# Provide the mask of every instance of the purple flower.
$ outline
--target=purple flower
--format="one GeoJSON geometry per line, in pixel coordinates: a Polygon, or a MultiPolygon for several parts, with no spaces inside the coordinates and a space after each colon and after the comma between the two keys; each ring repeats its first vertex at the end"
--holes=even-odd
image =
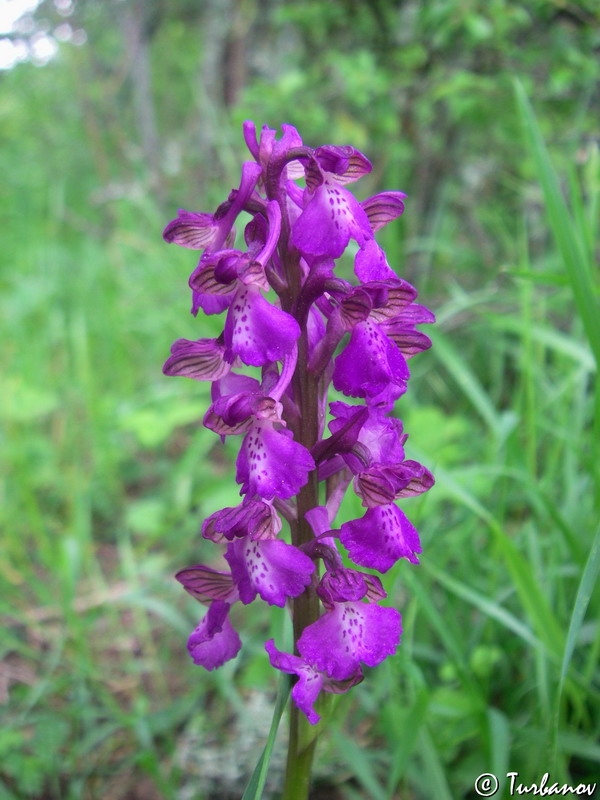
{"type": "Polygon", "coordinates": [[[272,505],[259,498],[245,498],[243,503],[234,508],[229,507],[218,511],[209,516],[202,525],[202,536],[215,542],[230,541],[237,537],[247,537],[251,540],[275,538],[282,526],[281,521],[272,505]]]}
{"type": "Polygon", "coordinates": [[[230,371],[231,365],[224,360],[225,348],[223,342],[218,339],[201,339],[194,341],[179,339],[171,346],[171,355],[162,367],[165,375],[173,376],[178,375],[200,380],[216,381],[223,377],[230,371]]]}
{"type": "Polygon", "coordinates": [[[242,603],[247,604],[253,601],[258,593],[262,599],[271,605],[284,606],[287,598],[299,596],[310,583],[312,574],[315,570],[315,564],[299,549],[280,540],[274,539],[270,540],[266,539],[252,540],[248,538],[238,539],[228,545],[225,557],[230,565],[234,581],[237,585],[242,603]]]}
{"type": "Polygon", "coordinates": [[[189,594],[209,609],[187,644],[195,663],[212,670],[236,655],[242,645],[227,616],[232,603],[245,606],[259,598],[267,604],[304,610],[294,655],[279,651],[271,639],[265,645],[272,667],[296,677],[291,697],[313,725],[320,721],[316,706],[320,692],[342,693],[363,680],[362,666],[374,667],[396,651],[402,631],[399,611],[380,604],[387,594],[378,576],[345,565],[343,549],[356,566],[385,573],[402,557],[416,565],[421,548],[418,532],[396,503],[431,488],[434,477],[421,463],[405,458],[403,422],[391,415],[394,402],[406,392],[410,374],[406,361],[432,344],[417,326],[435,321],[432,312],[416,302],[416,288],[396,275],[375,237],[378,230],[404,213],[404,193],[384,190],[360,203],[348,187],[372,169],[367,157],[353,147],[327,144],[313,149],[305,145],[294,127],[284,124],[281,136],[265,125],[258,135],[254,122],[245,122],[243,135],[252,159],[243,163],[240,182],[213,214],[180,211],[164,230],[164,240],[202,252],[189,278],[193,313],[225,314],[222,333],[214,338],[177,339],[163,368],[164,374],[211,382],[211,402],[202,423],[220,437],[242,436],[235,468],[241,503],[215,511],[202,522],[202,537],[220,546],[230,573],[199,564],[179,571],[176,576],[189,594]],[[362,518],[333,524],[346,492],[352,488],[367,510],[362,518]],[[337,261],[352,239],[357,245],[352,282],[336,274],[337,261]],[[359,403],[333,402],[326,432],[329,385],[359,403]],[[235,229],[243,212],[249,218],[237,243],[235,229]]]}
{"type": "Polygon", "coordinates": [[[290,431],[284,429],[276,431],[272,423],[257,421],[244,438],[237,460],[236,480],[241,484],[241,494],[257,495],[265,499],[280,498],[289,498],[296,494],[307,483],[309,472],[315,468],[314,460],[306,448],[294,440],[290,431]]]}
{"type": "Polygon", "coordinates": [[[353,562],[361,566],[375,569],[383,573],[390,569],[399,558],[405,558],[413,563],[418,563],[417,553],[421,553],[421,548],[418,533],[402,511],[394,503],[368,509],[363,518],[342,524],[340,531],[340,540],[347,550],[353,562]]]}
{"type": "Polygon", "coordinates": [[[305,628],[297,644],[300,655],[318,670],[337,680],[345,680],[351,677],[360,667],[361,662],[370,667],[376,666],[388,656],[394,654],[399,643],[402,628],[400,614],[396,609],[360,602],[344,602],[335,604],[333,610],[328,611],[315,622],[305,628]]]}
{"type": "Polygon", "coordinates": [[[292,316],[271,304],[262,297],[259,289],[253,286],[244,286],[235,295],[229,309],[224,329],[225,357],[231,363],[238,355],[246,365],[261,366],[272,361],[283,360],[284,356],[291,352],[301,332],[297,322],[292,316]]]}
{"type": "Polygon", "coordinates": [[[278,651],[272,639],[265,643],[265,648],[269,656],[270,662],[273,667],[289,674],[294,674],[299,678],[292,689],[292,698],[298,707],[307,717],[310,723],[314,725],[320,721],[320,715],[315,711],[314,705],[321,690],[336,694],[345,692],[363,680],[362,672],[358,669],[350,678],[343,681],[336,681],[317,669],[302,658],[278,651]]]}
{"type": "Polygon", "coordinates": [[[403,393],[406,389],[406,384],[410,375],[405,359],[389,338],[382,333],[378,325],[367,320],[358,324],[353,330],[347,346],[336,359],[333,377],[334,388],[351,397],[373,397],[379,394],[391,384],[398,388],[403,393]]]}
{"type": "Polygon", "coordinates": [[[228,603],[216,600],[212,602],[205,616],[190,636],[187,644],[188,650],[195,664],[201,665],[208,670],[213,670],[236,656],[241,648],[241,642],[239,636],[229,621],[228,613],[230,607],[228,603]]]}

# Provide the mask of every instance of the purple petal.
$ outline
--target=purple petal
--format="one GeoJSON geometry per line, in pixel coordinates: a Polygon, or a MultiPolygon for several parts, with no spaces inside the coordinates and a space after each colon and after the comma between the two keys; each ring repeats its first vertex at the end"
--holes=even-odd
{"type": "Polygon", "coordinates": [[[192,313],[196,314],[199,307],[208,315],[221,313],[230,305],[234,297],[238,282],[223,283],[217,280],[215,276],[216,261],[202,258],[198,266],[190,276],[189,285],[193,292],[193,300],[192,313]]]}
{"type": "Polygon", "coordinates": [[[222,572],[203,565],[194,565],[181,570],[174,576],[189,594],[202,603],[207,603],[214,600],[226,601],[233,604],[238,598],[238,593],[230,573],[222,572]]]}
{"type": "Polygon", "coordinates": [[[354,267],[356,275],[361,282],[366,283],[372,281],[383,281],[396,279],[396,275],[389,265],[383,250],[374,239],[368,239],[359,249],[355,258],[354,267]]]}
{"type": "Polygon", "coordinates": [[[359,602],[337,603],[333,610],[327,612],[314,623],[306,627],[297,643],[298,652],[309,663],[336,680],[343,680],[351,677],[360,667],[360,661],[373,668],[389,655],[394,654],[399,643],[401,632],[401,618],[397,609],[359,602]]]}
{"type": "Polygon", "coordinates": [[[272,505],[256,498],[247,500],[235,507],[227,507],[212,514],[205,520],[202,526],[202,536],[216,542],[247,536],[251,539],[272,538],[280,531],[282,526],[281,521],[272,505]]]}
{"type": "Polygon", "coordinates": [[[328,256],[335,258],[341,257],[351,237],[358,240],[372,237],[371,229],[365,212],[352,194],[341,186],[325,182],[317,188],[294,225],[292,235],[292,241],[301,252],[316,256],[328,256]]]}
{"type": "Polygon", "coordinates": [[[228,546],[225,557],[230,565],[233,577],[238,587],[242,603],[247,604],[254,600],[257,593],[271,605],[284,606],[288,597],[298,597],[310,583],[315,566],[311,559],[297,548],[278,539],[252,541],[251,539],[236,540],[228,546]]]}
{"type": "Polygon", "coordinates": [[[259,381],[252,377],[232,372],[230,372],[217,382],[214,382],[211,388],[211,397],[215,403],[219,398],[232,395],[244,393],[255,394],[261,394],[259,381]]]}
{"type": "Polygon", "coordinates": [[[417,291],[410,283],[402,279],[396,278],[362,285],[362,289],[366,291],[374,288],[378,290],[378,295],[373,302],[374,307],[370,317],[379,323],[405,316],[417,295],[417,291]]]}
{"type": "Polygon", "coordinates": [[[324,604],[328,608],[333,608],[334,603],[338,603],[348,601],[358,601],[365,597],[368,588],[363,573],[347,568],[338,568],[340,569],[329,570],[324,574],[317,589],[317,593],[324,604]]]}
{"type": "Polygon", "coordinates": [[[246,120],[243,124],[243,135],[245,142],[253,157],[258,161],[259,157],[259,151],[256,133],[256,127],[254,122],[250,120],[246,120]]]}
{"type": "Polygon", "coordinates": [[[401,485],[395,472],[385,465],[373,464],[360,470],[355,479],[354,486],[356,493],[362,498],[364,507],[372,508],[392,503],[401,485]]]}
{"type": "Polygon", "coordinates": [[[212,243],[218,231],[213,215],[204,213],[189,212],[183,209],[179,209],[177,218],[168,223],[163,232],[163,237],[167,243],[174,243],[189,249],[204,249],[212,243]]]}
{"type": "Polygon", "coordinates": [[[299,678],[292,689],[291,696],[297,706],[307,717],[310,723],[314,725],[319,722],[320,717],[313,707],[321,689],[327,692],[337,694],[347,692],[350,688],[363,680],[362,672],[359,668],[347,679],[340,681],[333,680],[299,657],[282,652],[277,649],[272,639],[265,643],[265,648],[269,656],[270,662],[273,667],[289,674],[294,674],[299,678]]]}
{"type": "Polygon", "coordinates": [[[314,706],[324,681],[325,676],[300,658],[277,650],[272,639],[265,643],[265,648],[269,656],[270,662],[273,667],[289,674],[294,674],[299,677],[292,690],[292,698],[299,709],[305,714],[312,725],[318,724],[320,718],[319,714],[315,711],[314,706]]]}
{"type": "Polygon", "coordinates": [[[352,409],[352,413],[340,420],[333,420],[329,426],[332,432],[332,436],[321,440],[312,448],[311,453],[318,463],[323,462],[335,455],[348,453],[353,448],[357,441],[362,427],[370,412],[366,406],[353,407],[345,406],[352,409]]]}
{"type": "Polygon", "coordinates": [[[356,181],[373,169],[370,161],[361,152],[350,146],[323,145],[314,151],[314,155],[322,170],[329,173],[336,182],[344,184],[356,181]]]}
{"type": "Polygon", "coordinates": [[[339,316],[339,321],[344,331],[350,331],[359,323],[365,321],[368,317],[372,309],[372,304],[371,299],[368,294],[360,289],[354,289],[349,296],[341,300],[339,307],[333,312],[328,323],[328,331],[338,311],[339,316]]]}
{"type": "Polygon", "coordinates": [[[288,498],[296,494],[307,482],[309,472],[315,468],[314,461],[308,450],[292,438],[291,432],[284,430],[276,431],[270,422],[258,421],[245,437],[236,462],[236,481],[242,485],[241,493],[255,495],[267,499],[275,497],[288,498]]]}
{"type": "Polygon", "coordinates": [[[239,636],[232,626],[228,618],[229,604],[221,601],[214,601],[203,619],[190,636],[187,644],[188,650],[195,664],[201,665],[208,670],[213,670],[236,656],[242,646],[239,636]]]}
{"type": "Polygon", "coordinates": [[[379,601],[387,596],[380,579],[373,575],[342,567],[340,559],[340,565],[333,568],[328,568],[316,590],[326,608],[331,611],[335,603],[365,599],[371,603],[379,601]]]}
{"type": "Polygon", "coordinates": [[[271,201],[267,203],[268,234],[260,252],[255,256],[255,260],[264,267],[272,256],[277,246],[281,230],[281,210],[278,201],[271,201]]]}
{"type": "Polygon", "coordinates": [[[361,566],[374,569],[382,573],[388,570],[402,557],[413,563],[418,563],[417,553],[422,552],[417,530],[398,507],[394,503],[368,509],[363,518],[344,523],[340,530],[340,540],[347,549],[352,561],[361,566]]]}
{"type": "Polygon", "coordinates": [[[398,348],[405,358],[410,358],[419,353],[429,349],[432,345],[431,339],[424,333],[402,325],[385,326],[385,333],[394,343],[398,348]]]}
{"type": "Polygon", "coordinates": [[[410,460],[406,460],[396,463],[382,463],[369,465],[357,474],[355,481],[355,491],[363,500],[363,505],[369,508],[390,504],[395,498],[416,496],[430,489],[435,483],[433,476],[425,467],[418,462],[410,460]]]}
{"type": "Polygon", "coordinates": [[[270,361],[281,361],[292,349],[300,334],[299,325],[291,315],[274,306],[262,297],[258,288],[254,286],[246,286],[238,290],[228,312],[224,332],[227,359],[232,361],[238,355],[246,365],[261,366],[270,361]]]}
{"type": "MultiPolygon", "coordinates": [[[[370,454],[373,462],[382,463],[396,463],[404,460],[404,453],[403,444],[407,437],[403,433],[403,428],[401,420],[394,418],[386,417],[379,408],[368,407],[368,415],[363,417],[361,426],[356,439],[366,447],[370,454]]],[[[330,404],[331,412],[334,418],[329,424],[330,429],[334,434],[342,430],[348,425],[348,421],[353,419],[359,409],[364,409],[364,406],[353,406],[337,401],[330,404]]]]}
{"type": "Polygon", "coordinates": [[[302,140],[296,128],[290,124],[284,123],[281,126],[282,134],[281,138],[273,142],[272,153],[274,158],[278,159],[287,155],[289,151],[302,146],[302,140]]]}
{"type": "Polygon", "coordinates": [[[400,475],[400,484],[396,493],[396,498],[417,496],[429,490],[435,483],[434,477],[428,469],[418,462],[411,460],[406,460],[402,462],[402,471],[400,475]]]}
{"type": "Polygon", "coordinates": [[[281,422],[281,416],[282,408],[280,403],[271,397],[252,392],[243,392],[238,394],[221,397],[210,406],[203,420],[204,425],[220,435],[233,435],[247,432],[256,420],[267,420],[273,422],[281,422]]]}
{"type": "Polygon", "coordinates": [[[192,293],[192,302],[191,313],[196,316],[200,307],[206,315],[220,314],[229,306],[234,295],[230,293],[223,295],[217,295],[205,294],[194,291],[192,293]]]}
{"type": "Polygon", "coordinates": [[[390,339],[383,334],[378,325],[370,320],[357,324],[352,333],[350,339],[342,353],[336,358],[333,377],[334,388],[345,394],[354,397],[371,397],[377,395],[391,383],[405,390],[409,372],[404,358],[390,339]]]}
{"type": "Polygon", "coordinates": [[[170,376],[183,376],[199,380],[207,380],[214,381],[220,379],[230,371],[231,365],[224,360],[224,344],[218,339],[201,339],[194,341],[179,339],[171,346],[171,355],[163,365],[163,374],[170,376]]]}
{"type": "Polygon", "coordinates": [[[372,228],[374,232],[378,230],[402,214],[405,208],[403,200],[407,198],[404,193],[397,191],[389,191],[380,193],[366,200],[361,204],[367,215],[372,228]]]}

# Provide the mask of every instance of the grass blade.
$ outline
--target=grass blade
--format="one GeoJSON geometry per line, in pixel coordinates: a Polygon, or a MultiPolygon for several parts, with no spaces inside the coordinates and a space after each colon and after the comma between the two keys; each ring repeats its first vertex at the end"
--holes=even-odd
{"type": "Polygon", "coordinates": [[[600,571],[600,526],[596,533],[585,568],[582,574],[568,629],[555,701],[552,737],[552,763],[556,762],[560,716],[560,708],[563,689],[576,643],[587,608],[600,571]]]}
{"type": "Polygon", "coordinates": [[[461,358],[454,348],[439,331],[428,332],[434,344],[433,351],[443,365],[449,372],[485,423],[495,435],[498,435],[501,425],[498,414],[476,375],[468,365],[465,360],[461,358]]]}
{"type": "Polygon", "coordinates": [[[291,685],[287,676],[283,675],[280,678],[277,696],[270,729],[265,747],[250,779],[241,800],[260,800],[266,780],[270,761],[280,721],[290,693],[291,685]]]}
{"type": "Polygon", "coordinates": [[[526,136],[543,192],[550,226],[558,249],[562,257],[572,290],[576,306],[582,320],[586,334],[595,357],[596,364],[600,366],[600,312],[590,266],[586,257],[586,247],[577,234],[577,229],[559,188],[559,182],[552,165],[533,110],[520,82],[515,80],[515,87],[517,102],[523,122],[526,136]]]}
{"type": "Polygon", "coordinates": [[[376,776],[369,758],[364,748],[360,746],[357,742],[338,731],[336,735],[338,743],[338,752],[352,770],[354,776],[363,786],[373,800],[387,800],[387,794],[376,776]]]}

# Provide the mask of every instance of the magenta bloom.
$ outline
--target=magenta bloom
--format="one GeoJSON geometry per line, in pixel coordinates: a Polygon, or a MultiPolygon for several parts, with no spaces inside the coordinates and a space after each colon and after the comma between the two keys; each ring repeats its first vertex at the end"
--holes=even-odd
{"type": "Polygon", "coordinates": [[[213,670],[236,656],[242,646],[239,636],[232,626],[228,617],[229,605],[221,600],[212,602],[204,618],[190,636],[187,646],[194,663],[204,666],[207,670],[213,670]]]}
{"type": "Polygon", "coordinates": [[[417,565],[421,547],[419,534],[399,505],[432,487],[434,478],[424,465],[406,458],[404,425],[393,413],[394,404],[407,390],[410,375],[408,360],[432,345],[418,325],[435,321],[432,312],[416,302],[417,289],[397,275],[376,238],[377,231],[404,213],[406,195],[397,191],[382,191],[359,203],[348,186],[372,170],[369,160],[352,146],[307,147],[294,127],[282,125],[282,136],[265,126],[258,135],[253,122],[245,122],[243,133],[251,158],[242,165],[240,181],[213,214],[181,210],[163,231],[165,240],[200,253],[189,278],[193,314],[222,315],[222,331],[215,338],[177,339],[164,365],[164,374],[211,382],[211,402],[202,423],[220,438],[239,436],[235,475],[242,501],[212,513],[202,522],[201,536],[219,547],[230,571],[197,564],[183,569],[176,576],[187,592],[209,609],[187,642],[193,661],[211,671],[236,656],[242,645],[228,618],[232,604],[238,609],[259,599],[272,606],[292,606],[296,638],[294,654],[280,651],[272,639],[264,644],[272,667],[295,677],[292,699],[313,725],[319,721],[318,694],[344,692],[363,680],[363,667],[375,667],[398,650],[402,628],[400,612],[383,602],[387,595],[379,577],[361,569],[385,573],[401,559],[417,565]],[[346,491],[353,490],[366,510],[361,518],[333,524],[346,491]],[[352,281],[337,274],[337,263],[352,241],[355,253],[352,281]],[[328,415],[329,386],[350,400],[331,402],[328,415]],[[343,548],[354,567],[342,558],[343,548]]]}

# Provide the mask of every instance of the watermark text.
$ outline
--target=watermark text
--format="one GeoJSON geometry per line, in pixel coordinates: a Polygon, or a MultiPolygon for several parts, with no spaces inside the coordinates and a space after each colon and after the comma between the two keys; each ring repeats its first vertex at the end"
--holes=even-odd
{"type": "MultiPolygon", "coordinates": [[[[519,781],[519,772],[508,772],[506,776],[510,796],[532,795],[541,797],[575,795],[593,797],[596,791],[597,783],[587,784],[581,783],[573,785],[553,781],[548,772],[544,774],[538,783],[526,783],[519,781]]],[[[481,797],[492,797],[497,794],[500,786],[500,779],[494,773],[483,773],[476,778],[474,785],[475,791],[481,797]]]]}

